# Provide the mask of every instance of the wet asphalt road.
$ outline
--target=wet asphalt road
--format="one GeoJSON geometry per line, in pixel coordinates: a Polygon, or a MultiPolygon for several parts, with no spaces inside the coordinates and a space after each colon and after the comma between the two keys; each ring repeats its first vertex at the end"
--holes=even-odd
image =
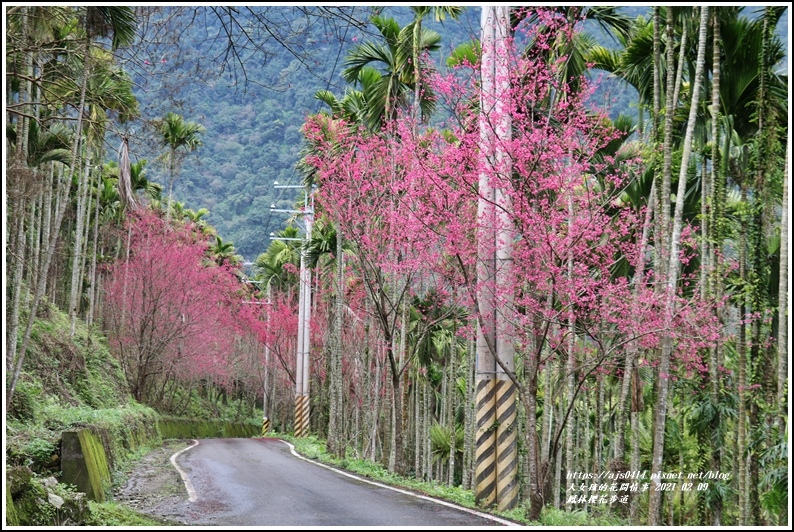
{"type": "Polygon", "coordinates": [[[180,454],[176,461],[187,474],[196,494],[196,501],[187,503],[192,525],[276,526],[402,526],[413,527],[504,526],[484,517],[358,480],[301,459],[292,454],[288,445],[278,439],[252,439],[215,439],[199,440],[199,445],[180,454]]]}

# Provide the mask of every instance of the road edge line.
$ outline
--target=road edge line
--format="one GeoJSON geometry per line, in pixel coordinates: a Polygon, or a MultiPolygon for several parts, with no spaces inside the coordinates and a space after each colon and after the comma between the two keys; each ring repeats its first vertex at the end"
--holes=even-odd
{"type": "Polygon", "coordinates": [[[193,502],[198,498],[195,490],[185,471],[176,463],[177,456],[186,451],[200,444],[198,440],[192,440],[193,444],[175,453],[170,457],[170,461],[179,473],[182,479],[188,494],[188,501],[193,502]]]}
{"type": "Polygon", "coordinates": [[[305,457],[299,454],[295,449],[294,445],[287,441],[278,439],[287,445],[293,455],[300,459],[325,468],[340,474],[369,484],[388,489],[404,494],[462,511],[487,519],[509,526],[522,527],[517,523],[482,512],[446,501],[419,494],[375,481],[338,469],[328,465],[305,457]]]}

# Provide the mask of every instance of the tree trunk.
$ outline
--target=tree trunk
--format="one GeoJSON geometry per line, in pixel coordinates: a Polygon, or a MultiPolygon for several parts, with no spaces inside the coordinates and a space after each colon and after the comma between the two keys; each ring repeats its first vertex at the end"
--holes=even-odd
{"type": "Polygon", "coordinates": [[[380,394],[382,378],[382,366],[379,353],[375,353],[374,394],[374,402],[372,414],[372,422],[370,427],[369,458],[370,461],[376,461],[376,450],[379,427],[380,405],[380,394]]]}
{"type": "Polygon", "coordinates": [[[75,235],[72,253],[71,270],[71,278],[69,302],[69,316],[71,324],[70,334],[74,337],[78,310],[78,304],[80,285],[79,279],[83,274],[81,266],[81,254],[83,245],[84,227],[87,216],[86,209],[87,207],[86,202],[90,168],[90,148],[86,146],[86,151],[84,163],[84,170],[78,182],[77,195],[76,218],[75,235]]]}
{"type": "Polygon", "coordinates": [[[467,357],[466,398],[465,402],[464,443],[464,451],[462,485],[464,490],[469,490],[472,488],[470,471],[472,467],[473,444],[474,430],[474,383],[476,367],[475,366],[475,345],[473,340],[469,340],[468,344],[467,357]]]}
{"type": "Polygon", "coordinates": [[[597,378],[596,383],[596,407],[594,451],[594,463],[593,472],[599,472],[604,471],[604,467],[602,455],[604,428],[603,418],[604,414],[604,397],[606,384],[597,378]]]}
{"type": "MultiPolygon", "coordinates": [[[[574,401],[576,380],[575,370],[576,358],[575,353],[576,343],[575,320],[572,297],[568,303],[569,307],[568,326],[567,361],[566,365],[567,387],[566,406],[571,409],[572,418],[566,431],[566,443],[565,447],[566,461],[566,476],[574,472],[574,428],[576,424],[576,409],[572,405],[574,401]]],[[[573,268],[574,264],[572,246],[569,246],[569,251],[567,259],[567,278],[569,283],[573,283],[573,268]]],[[[568,209],[569,223],[573,223],[573,198],[569,195],[568,202],[568,209]]],[[[573,507],[566,498],[566,510],[571,511],[573,507]]],[[[569,238],[573,238],[571,231],[569,238]]]]}
{"type": "Polygon", "coordinates": [[[89,307],[86,322],[87,326],[91,327],[93,323],[96,304],[95,299],[98,292],[97,287],[98,282],[96,268],[97,264],[99,227],[100,205],[100,192],[102,184],[102,175],[98,176],[98,183],[96,195],[93,232],[92,253],[90,273],[89,296],[89,307]]]}
{"type": "MultiPolygon", "coordinates": [[[[46,279],[56,248],[59,231],[68,202],[69,191],[71,187],[71,176],[66,180],[64,198],[56,214],[54,226],[48,246],[46,255],[30,311],[22,343],[14,365],[14,371],[7,389],[6,402],[6,408],[10,405],[23,364],[37,312],[46,288],[46,279]]],[[[84,62],[83,77],[81,81],[81,91],[76,130],[71,152],[71,174],[80,166],[77,162],[78,149],[81,139],[82,127],[85,104],[90,61],[90,38],[86,38],[84,56],[84,62]]]]}
{"type": "MultiPolygon", "coordinates": [[[[589,390],[585,390],[581,398],[582,410],[574,409],[573,415],[578,428],[576,438],[577,436],[576,448],[579,459],[575,467],[575,471],[579,471],[586,472],[590,471],[589,456],[590,449],[588,444],[590,435],[589,430],[589,416],[584,413],[589,413],[591,405],[589,390]]],[[[587,511],[589,502],[585,501],[583,510],[587,511]]]]}
{"type": "Polygon", "coordinates": [[[664,280],[669,274],[667,268],[670,255],[669,251],[670,211],[673,147],[673,121],[677,102],[673,99],[675,91],[674,44],[674,19],[671,6],[666,6],[666,34],[667,38],[666,47],[666,77],[667,81],[666,90],[662,180],[660,191],[658,215],[659,222],[657,226],[656,237],[659,249],[658,256],[660,260],[657,265],[657,277],[664,280]]]}
{"type": "Polygon", "coordinates": [[[541,469],[540,454],[538,447],[538,437],[536,427],[537,422],[536,415],[537,382],[538,370],[538,349],[531,349],[526,356],[529,360],[526,364],[526,425],[525,438],[527,449],[529,469],[527,470],[530,507],[526,517],[531,521],[538,521],[545,502],[543,494],[544,490],[544,473],[541,469]]]}
{"type": "Polygon", "coordinates": [[[784,435],[786,430],[787,398],[787,351],[788,279],[788,207],[789,154],[791,147],[790,137],[787,139],[786,160],[783,181],[782,208],[782,216],[780,234],[781,243],[780,248],[779,298],[778,305],[778,336],[777,343],[778,361],[777,384],[777,403],[779,410],[776,420],[780,434],[784,435]]]}
{"type": "MultiPolygon", "coordinates": [[[[402,419],[399,414],[397,397],[399,394],[400,384],[400,380],[396,373],[392,370],[390,382],[391,386],[389,390],[390,403],[389,446],[389,455],[388,468],[390,472],[397,472],[398,452],[398,419],[402,419]]],[[[387,350],[393,357],[394,341],[390,341],[387,350]]]]}
{"type": "MultiPolygon", "coordinates": [[[[560,503],[561,480],[562,472],[562,450],[555,441],[552,445],[557,445],[557,448],[552,447],[553,455],[555,458],[555,472],[553,484],[553,498],[555,508],[560,509],[560,503]]],[[[564,418],[564,409],[563,400],[557,401],[557,424],[562,425],[564,418]]],[[[564,369],[565,365],[561,359],[558,363],[559,372],[558,381],[561,387],[564,380],[565,373],[564,369]]],[[[553,432],[556,434],[560,430],[559,428],[553,432]]]]}
{"type": "Polygon", "coordinates": [[[416,16],[414,20],[412,56],[411,60],[414,73],[414,95],[412,109],[412,118],[414,122],[414,129],[419,122],[420,112],[420,82],[421,78],[420,61],[420,44],[422,28],[422,16],[416,16]]]}
{"type": "MultiPolygon", "coordinates": [[[[676,71],[676,77],[673,98],[674,105],[676,105],[679,100],[680,90],[682,84],[684,65],[685,67],[685,58],[688,30],[688,25],[685,20],[682,26],[682,30],[681,39],[679,47],[680,50],[678,63],[676,71]]],[[[670,68],[672,68],[671,64],[670,68]]]]}
{"type": "MultiPolygon", "coordinates": [[[[30,219],[28,232],[30,236],[30,246],[28,266],[28,270],[29,286],[33,286],[37,281],[37,271],[34,266],[39,260],[41,252],[41,239],[42,225],[43,191],[36,193],[35,197],[31,204],[30,211],[30,219]]],[[[37,180],[38,168],[33,168],[35,178],[37,180]]]]}
{"type": "Polygon", "coordinates": [[[658,476],[662,472],[667,402],[672,353],[674,345],[670,328],[674,311],[675,293],[678,282],[680,236],[683,223],[683,209],[686,190],[688,165],[691,149],[705,61],[706,32],[708,23],[708,6],[703,6],[701,12],[696,70],[692,88],[692,99],[684,142],[678,188],[676,196],[675,213],[670,244],[665,316],[666,331],[662,340],[662,350],[659,366],[658,393],[654,419],[654,441],[651,472],[652,484],[649,501],[649,525],[654,526],[659,525],[659,513],[661,509],[661,492],[656,490],[654,486],[661,483],[658,476]]]}
{"type": "Polygon", "coordinates": [[[20,15],[21,45],[24,51],[24,62],[23,71],[26,78],[22,80],[19,86],[19,94],[20,112],[24,114],[18,116],[17,121],[17,142],[16,146],[17,158],[20,164],[26,163],[28,152],[28,139],[30,120],[27,115],[31,115],[30,109],[31,99],[31,80],[33,77],[33,58],[32,45],[29,41],[29,30],[31,26],[30,17],[27,7],[20,7],[20,15]]]}
{"type": "Polygon", "coordinates": [[[19,195],[14,201],[15,205],[12,209],[16,214],[14,218],[16,224],[12,228],[13,239],[15,252],[9,261],[13,268],[8,269],[13,272],[13,279],[11,284],[13,291],[11,310],[7,315],[7,334],[6,371],[10,374],[13,368],[18,339],[19,321],[22,299],[25,256],[24,233],[24,217],[22,213],[25,203],[23,195],[19,195]]]}
{"type": "MultiPolygon", "coordinates": [[[[738,526],[744,526],[747,522],[746,474],[745,459],[747,443],[747,429],[746,425],[747,413],[746,407],[747,363],[747,329],[749,325],[745,323],[748,309],[747,301],[750,297],[743,294],[739,309],[739,337],[737,343],[738,365],[738,388],[737,393],[738,397],[737,430],[737,465],[738,475],[737,479],[738,489],[738,526]]],[[[744,283],[746,279],[747,253],[747,236],[746,232],[747,224],[745,219],[740,225],[739,250],[739,273],[740,283],[744,283]]],[[[742,183],[741,203],[747,203],[747,185],[742,183]]]]}
{"type": "Polygon", "coordinates": [[[328,437],[328,452],[337,457],[343,457],[345,453],[345,446],[339,433],[342,427],[341,419],[342,397],[342,385],[341,362],[343,346],[343,320],[345,307],[344,300],[343,245],[340,228],[337,226],[336,237],[336,292],[333,340],[330,352],[331,358],[330,362],[331,372],[329,376],[329,414],[328,437]]]}
{"type": "Polygon", "coordinates": [[[172,148],[170,151],[169,164],[169,181],[168,204],[166,208],[166,221],[170,223],[171,217],[171,213],[173,202],[173,186],[175,174],[175,160],[176,154],[175,149],[172,148]]]}
{"type": "MultiPolygon", "coordinates": [[[[639,442],[640,424],[640,412],[632,410],[630,415],[631,433],[631,445],[632,449],[631,454],[630,471],[640,471],[641,455],[639,442]]],[[[630,516],[630,522],[633,526],[639,524],[639,497],[635,494],[630,494],[629,512],[630,516]]]]}
{"type": "Polygon", "coordinates": [[[426,382],[424,386],[423,415],[423,441],[424,445],[423,460],[424,480],[429,481],[432,474],[431,463],[432,459],[431,444],[429,435],[432,418],[431,397],[433,391],[428,382],[426,382]]]}
{"type": "Polygon", "coordinates": [[[423,387],[420,381],[420,376],[417,374],[414,386],[415,389],[413,407],[415,420],[413,430],[414,428],[414,477],[421,480],[422,472],[422,449],[421,444],[422,410],[421,405],[423,393],[423,387]]]}
{"type": "Polygon", "coordinates": [[[552,413],[553,406],[552,395],[552,381],[551,374],[553,370],[553,365],[550,359],[545,365],[543,370],[544,380],[543,385],[544,389],[543,394],[544,394],[542,420],[541,433],[539,447],[538,451],[540,456],[541,463],[547,463],[549,458],[549,450],[551,433],[552,413]]]}
{"type": "Polygon", "coordinates": [[[457,451],[456,432],[456,427],[454,411],[455,403],[454,399],[457,392],[455,377],[456,368],[455,363],[457,355],[457,349],[456,340],[453,336],[452,344],[448,346],[449,352],[449,373],[447,389],[447,413],[448,425],[451,429],[451,433],[450,452],[448,462],[449,471],[448,480],[448,485],[451,489],[454,485],[455,455],[457,451]]]}
{"type": "MultiPolygon", "coordinates": [[[[660,144],[661,130],[660,126],[661,114],[661,18],[659,6],[653,6],[653,107],[651,121],[651,144],[656,150],[660,144]]],[[[653,209],[656,214],[655,225],[655,238],[658,242],[654,250],[654,271],[662,272],[662,255],[660,247],[662,243],[661,237],[657,236],[661,231],[661,219],[659,214],[662,206],[661,194],[657,193],[656,202],[653,209]]],[[[651,163],[654,175],[653,180],[657,191],[661,184],[658,154],[654,154],[651,163]]]]}
{"type": "MultiPolygon", "coordinates": [[[[21,105],[20,110],[23,114],[16,118],[17,129],[16,152],[11,158],[10,165],[19,168],[11,176],[9,194],[11,205],[9,221],[12,231],[8,249],[13,251],[9,259],[9,272],[13,272],[12,282],[7,285],[12,287],[11,312],[6,315],[7,338],[6,343],[6,362],[7,374],[11,374],[14,364],[18,339],[19,319],[22,301],[21,295],[23,283],[25,255],[24,220],[26,202],[25,197],[26,180],[22,174],[28,170],[27,158],[28,152],[28,138],[29,120],[24,114],[29,114],[28,105],[31,93],[29,80],[24,80],[20,83],[18,100],[21,105]]],[[[21,49],[30,48],[28,37],[30,25],[28,7],[20,7],[21,49]]],[[[24,74],[28,79],[32,78],[32,51],[26,50],[24,54],[24,74]]],[[[8,396],[7,409],[13,391],[8,396]]],[[[12,378],[12,384],[15,384],[16,378],[12,378]]],[[[12,101],[10,96],[8,102],[12,101]]],[[[6,297],[8,302],[8,291],[6,297]]]]}
{"type": "MultiPolygon", "coordinates": [[[[53,211],[53,191],[56,187],[60,188],[59,183],[60,180],[56,181],[55,176],[55,162],[51,162],[49,175],[47,184],[45,185],[45,189],[43,205],[43,215],[41,239],[40,251],[32,267],[35,272],[35,283],[38,284],[39,278],[43,277],[46,293],[46,284],[47,280],[42,271],[42,266],[46,253],[46,245],[49,241],[51,232],[52,217],[53,211]]],[[[61,174],[63,171],[63,165],[59,163],[59,167],[61,174]]]]}
{"type": "Polygon", "coordinates": [[[85,215],[82,240],[82,248],[80,253],[79,268],[80,274],[78,280],[78,288],[77,311],[80,312],[83,294],[85,289],[85,285],[88,280],[86,276],[89,248],[89,242],[91,223],[91,211],[93,196],[88,193],[85,200],[85,215]]]}
{"type": "MultiPolygon", "coordinates": [[[[709,243],[707,260],[705,265],[709,275],[709,293],[715,301],[720,301],[723,285],[716,272],[720,271],[719,264],[722,260],[717,252],[722,247],[722,231],[720,227],[724,201],[724,174],[721,174],[722,164],[720,158],[719,124],[721,120],[720,115],[721,48],[719,7],[715,5],[713,15],[712,97],[712,117],[711,132],[712,142],[711,159],[712,167],[709,188],[709,205],[708,220],[709,243]]],[[[715,408],[720,400],[719,368],[722,346],[722,337],[720,336],[713,347],[709,349],[710,399],[715,408]]],[[[712,506],[712,526],[721,526],[722,499],[717,497],[712,506]]],[[[712,444],[710,462],[712,470],[719,471],[721,466],[721,449],[712,444]]],[[[712,433],[717,434],[720,429],[720,420],[719,411],[716,411],[711,425],[712,433]]],[[[714,311],[720,321],[724,323],[723,312],[715,308],[714,311]]],[[[731,137],[726,134],[726,141],[731,137]]]]}

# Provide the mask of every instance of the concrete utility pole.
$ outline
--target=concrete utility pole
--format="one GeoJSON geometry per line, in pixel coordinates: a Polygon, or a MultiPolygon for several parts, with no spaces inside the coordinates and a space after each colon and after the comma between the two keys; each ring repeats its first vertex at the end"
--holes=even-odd
{"type": "Polygon", "coordinates": [[[305,223],[305,231],[304,238],[288,238],[276,237],[271,234],[271,239],[301,241],[305,244],[301,248],[298,327],[297,340],[296,369],[295,413],[294,432],[296,437],[304,437],[308,435],[310,408],[309,386],[310,380],[310,335],[311,313],[311,272],[308,266],[308,249],[311,238],[313,215],[313,199],[311,188],[300,185],[280,185],[276,181],[273,188],[303,188],[305,195],[304,210],[282,209],[276,209],[275,205],[271,205],[271,212],[284,212],[294,214],[301,214],[305,223]]]}
{"type": "Polygon", "coordinates": [[[485,507],[495,506],[500,510],[513,509],[517,504],[516,388],[505,371],[514,371],[513,338],[508,326],[512,303],[505,289],[511,272],[513,229],[509,216],[511,200],[499,183],[509,178],[512,166],[502,144],[511,136],[508,65],[509,8],[505,6],[483,6],[481,18],[481,91],[480,140],[484,169],[479,178],[478,222],[480,226],[478,246],[478,261],[477,278],[479,286],[478,299],[480,319],[477,330],[477,364],[475,478],[475,495],[478,505],[485,507]]]}
{"type": "MultiPolygon", "coordinates": [[[[270,379],[269,370],[269,366],[270,352],[269,345],[266,341],[264,348],[264,367],[263,390],[263,413],[262,436],[266,436],[270,428],[269,407],[268,388],[270,379]]],[[[267,287],[267,306],[273,305],[271,297],[272,293],[272,287],[269,281],[267,287]]],[[[269,307],[267,317],[267,330],[269,330],[270,314],[270,309],[269,307]]]]}

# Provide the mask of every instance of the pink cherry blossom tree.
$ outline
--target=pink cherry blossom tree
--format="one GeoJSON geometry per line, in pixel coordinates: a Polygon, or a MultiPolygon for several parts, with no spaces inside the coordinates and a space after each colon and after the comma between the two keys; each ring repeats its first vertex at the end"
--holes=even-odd
{"type": "Polygon", "coordinates": [[[252,312],[241,303],[247,297],[238,280],[228,266],[220,267],[208,259],[206,253],[207,245],[199,234],[185,226],[177,227],[169,224],[149,210],[140,210],[128,218],[130,241],[129,259],[115,264],[106,283],[107,317],[111,343],[120,360],[133,396],[143,402],[161,399],[166,383],[172,380],[208,379],[221,386],[229,383],[236,338],[252,329],[256,323],[252,312]]]}
{"type": "MultiPolygon", "coordinates": [[[[477,65],[465,65],[447,77],[435,79],[434,90],[452,110],[453,121],[420,132],[407,116],[383,125],[383,136],[341,127],[333,143],[324,142],[320,124],[306,123],[305,132],[319,149],[307,162],[317,167],[318,204],[358,247],[358,265],[377,307],[382,304],[380,320],[390,325],[400,319],[395,302],[406,293],[431,288],[460,302],[462,297],[486,336],[491,326],[478,311],[478,301],[487,296],[505,319],[504,327],[523,366],[521,375],[497,358],[500,368],[516,385],[527,416],[527,427],[535,427],[539,371],[555,357],[569,361],[566,369],[571,381],[563,419],[552,438],[549,459],[541,464],[538,437],[533,428],[526,431],[532,516],[536,519],[548,495],[549,466],[560,447],[560,439],[583,383],[598,370],[620,370],[629,347],[646,350],[648,360],[664,336],[675,339],[677,360],[691,367],[702,367],[698,352],[714,340],[716,325],[698,304],[678,295],[677,313],[672,321],[663,319],[664,302],[652,288],[631,285],[638,266],[647,280],[655,278],[642,259],[646,250],[639,248],[643,214],[622,200],[622,191],[632,180],[637,163],[630,160],[619,163],[615,153],[608,149],[619,133],[586,102],[591,90],[583,79],[575,92],[559,74],[566,59],[548,53],[552,39],[571,38],[570,23],[538,9],[539,18],[550,31],[537,32],[537,26],[522,28],[521,41],[533,43],[528,52],[511,45],[505,110],[512,124],[510,138],[496,137],[511,168],[507,171],[486,166],[480,156],[482,148],[477,108],[480,86],[477,65]],[[476,276],[482,257],[493,255],[507,244],[513,249],[499,275],[476,276]],[[501,191],[502,199],[487,196],[480,179],[484,172],[489,189],[501,191]],[[397,292],[371,289],[391,282],[397,292]],[[483,198],[489,206],[477,213],[483,198]],[[500,236],[482,241],[485,233],[500,236]]],[[[393,378],[400,372],[391,355],[393,378]]],[[[383,340],[390,346],[395,339],[386,333],[383,340]]]]}

